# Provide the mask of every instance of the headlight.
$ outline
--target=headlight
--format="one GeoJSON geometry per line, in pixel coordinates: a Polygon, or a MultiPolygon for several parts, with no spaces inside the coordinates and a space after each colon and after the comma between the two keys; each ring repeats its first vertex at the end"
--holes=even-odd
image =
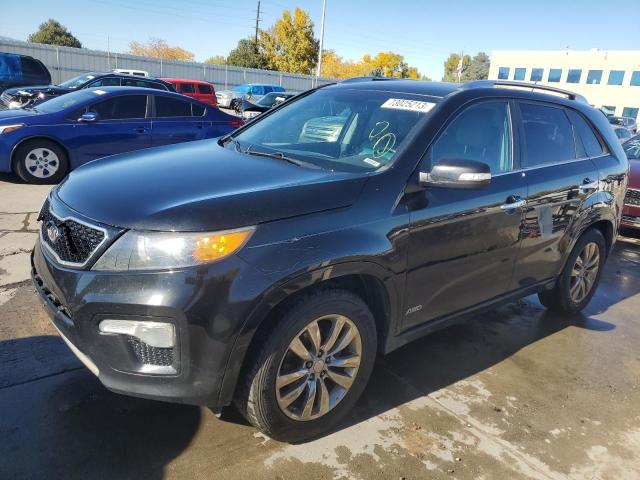
{"type": "Polygon", "coordinates": [[[255,228],[250,227],[241,229],[207,233],[201,232],[150,232],[128,231],[120,238],[103,254],[91,269],[98,271],[126,271],[171,269],[198,265],[217,261],[229,256],[240,249],[249,239],[255,228]]]}
{"type": "Polygon", "coordinates": [[[12,132],[20,128],[24,127],[24,124],[15,124],[13,125],[8,125],[0,126],[0,134],[3,134],[12,132]]]}

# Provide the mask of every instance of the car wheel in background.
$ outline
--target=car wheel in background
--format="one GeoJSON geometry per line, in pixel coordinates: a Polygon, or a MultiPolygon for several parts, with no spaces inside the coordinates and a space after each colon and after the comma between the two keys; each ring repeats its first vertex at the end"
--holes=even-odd
{"type": "Polygon", "coordinates": [[[16,174],[23,180],[28,183],[37,184],[43,184],[58,183],[67,173],[69,169],[69,164],[67,156],[64,150],[57,143],[44,139],[33,139],[24,143],[17,148],[14,154],[14,169],[16,174]]]}
{"type": "Polygon", "coordinates": [[[359,296],[344,290],[322,290],[303,298],[286,311],[273,327],[268,338],[259,352],[254,352],[240,381],[235,403],[248,421],[263,432],[275,439],[291,442],[303,441],[328,432],[349,412],[365,388],[374,364],[377,345],[375,321],[368,307],[359,296]]]}

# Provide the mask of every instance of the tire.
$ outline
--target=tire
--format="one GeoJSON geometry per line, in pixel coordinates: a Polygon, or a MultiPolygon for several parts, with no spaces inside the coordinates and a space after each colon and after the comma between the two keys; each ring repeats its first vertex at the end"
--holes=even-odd
{"type": "Polygon", "coordinates": [[[43,184],[58,183],[68,173],[69,167],[69,161],[66,153],[57,143],[44,139],[33,139],[24,143],[17,148],[14,157],[14,169],[16,174],[23,180],[28,183],[35,184],[43,184]]]}
{"type": "Polygon", "coordinates": [[[263,345],[248,361],[237,390],[235,401],[236,406],[249,422],[268,436],[281,441],[296,442],[312,439],[328,432],[349,412],[364,390],[374,365],[377,346],[377,335],[375,321],[368,307],[360,297],[348,291],[336,290],[322,290],[304,297],[292,306],[270,332],[263,345]],[[317,360],[304,360],[292,350],[296,338],[317,360]],[[327,353],[313,347],[311,331],[319,335],[315,343],[321,347],[326,346],[327,353]],[[343,384],[351,382],[346,389],[334,381],[333,377],[343,384]],[[342,350],[334,351],[347,341],[351,342],[342,350]],[[337,338],[331,343],[333,330],[338,331],[337,338]],[[349,341],[354,326],[357,335],[349,341]],[[353,368],[359,353],[359,365],[353,368]]]}
{"type": "Polygon", "coordinates": [[[574,247],[553,289],[538,293],[540,302],[548,309],[566,315],[573,315],[585,308],[594,295],[598,285],[606,259],[606,242],[600,230],[592,227],[582,235],[574,247]],[[581,271],[585,272],[581,274],[587,288],[586,292],[579,287],[580,277],[574,274],[581,271]],[[588,256],[587,247],[596,249],[597,261],[588,256]],[[585,264],[584,259],[588,259],[586,269],[578,264],[580,256],[580,263],[585,264]],[[594,262],[593,266],[589,267],[590,262],[594,262]],[[595,274],[592,269],[596,269],[595,274]]]}

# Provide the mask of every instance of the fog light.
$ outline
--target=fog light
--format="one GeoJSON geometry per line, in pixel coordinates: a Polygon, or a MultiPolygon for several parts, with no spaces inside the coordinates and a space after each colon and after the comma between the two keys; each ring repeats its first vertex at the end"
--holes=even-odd
{"type": "Polygon", "coordinates": [[[173,348],[175,345],[175,332],[174,325],[170,323],[143,321],[107,319],[100,322],[99,327],[100,332],[105,333],[127,335],[134,337],[152,347],[163,348],[173,348]]]}

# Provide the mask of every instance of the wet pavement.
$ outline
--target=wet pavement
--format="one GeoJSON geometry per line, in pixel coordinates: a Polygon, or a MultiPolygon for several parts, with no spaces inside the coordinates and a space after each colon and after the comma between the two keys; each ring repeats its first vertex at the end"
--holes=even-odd
{"type": "Polygon", "coordinates": [[[354,411],[332,435],[301,445],[281,444],[259,434],[230,409],[219,420],[206,408],[169,404],[127,397],[109,392],[75,358],[54,331],[25,276],[28,251],[35,240],[34,215],[49,188],[23,185],[3,176],[0,181],[0,479],[118,479],[122,478],[173,479],[190,478],[313,479],[351,478],[362,479],[640,479],[640,240],[619,241],[606,267],[598,293],[583,315],[568,320],[546,312],[534,297],[499,308],[415,342],[379,360],[369,386],[354,411]]]}

